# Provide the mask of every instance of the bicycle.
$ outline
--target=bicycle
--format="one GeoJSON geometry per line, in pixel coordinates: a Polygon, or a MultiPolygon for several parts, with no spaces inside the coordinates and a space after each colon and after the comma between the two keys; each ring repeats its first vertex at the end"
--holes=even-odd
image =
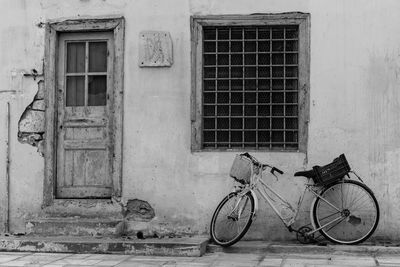
{"type": "Polygon", "coordinates": [[[225,197],[216,208],[212,218],[210,228],[211,238],[216,244],[226,247],[233,245],[245,235],[256,216],[258,208],[258,199],[257,194],[266,201],[290,232],[296,232],[298,241],[305,244],[318,241],[314,234],[319,233],[328,240],[334,243],[351,245],[363,242],[373,234],[379,222],[379,205],[371,189],[365,185],[361,178],[351,169],[343,153],[331,163],[325,166],[314,166],[312,170],[296,172],[293,176],[302,176],[309,179],[295,208],[279,194],[263,181],[262,177],[265,170],[269,169],[272,176],[278,177],[275,173],[284,174],[276,167],[261,163],[254,157],[247,153],[236,156],[229,175],[239,183],[236,189],[225,197]],[[311,203],[310,216],[310,223],[297,229],[292,227],[296,220],[305,195],[307,191],[312,193],[315,197],[311,203]],[[280,211],[274,204],[275,201],[272,196],[280,200],[284,212],[280,211]],[[351,180],[350,173],[355,175],[360,181],[351,180]]]}

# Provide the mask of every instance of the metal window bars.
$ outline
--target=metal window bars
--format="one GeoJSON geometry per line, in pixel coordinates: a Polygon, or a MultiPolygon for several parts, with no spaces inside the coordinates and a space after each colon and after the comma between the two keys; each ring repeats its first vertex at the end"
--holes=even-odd
{"type": "Polygon", "coordinates": [[[235,26],[209,27],[203,27],[203,81],[202,96],[203,100],[202,121],[203,137],[202,142],[203,148],[240,148],[282,150],[297,150],[299,145],[298,138],[298,51],[299,31],[297,25],[288,25],[286,26],[263,26],[239,27],[235,26]]]}

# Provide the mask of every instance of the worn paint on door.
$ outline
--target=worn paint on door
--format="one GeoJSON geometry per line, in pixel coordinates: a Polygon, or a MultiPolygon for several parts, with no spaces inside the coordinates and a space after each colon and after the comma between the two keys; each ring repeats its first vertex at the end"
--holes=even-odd
{"type": "Polygon", "coordinates": [[[110,131],[113,122],[111,114],[113,103],[112,81],[113,65],[113,42],[113,32],[97,32],[95,33],[62,33],[59,38],[59,46],[57,108],[57,159],[56,198],[110,198],[112,193],[112,165],[113,143],[110,131]]]}

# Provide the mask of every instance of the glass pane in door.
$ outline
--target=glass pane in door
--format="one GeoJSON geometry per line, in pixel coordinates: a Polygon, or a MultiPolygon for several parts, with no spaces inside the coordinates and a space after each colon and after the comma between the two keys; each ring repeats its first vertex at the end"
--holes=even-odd
{"type": "Polygon", "coordinates": [[[84,106],[85,104],[85,76],[67,76],[66,83],[66,106],[84,106]]]}
{"type": "Polygon", "coordinates": [[[85,42],[69,42],[71,43],[67,43],[67,73],[80,73],[85,72],[85,42]]]}
{"type": "Polygon", "coordinates": [[[106,72],[107,70],[107,42],[89,42],[89,72],[106,72]]]}
{"type": "Polygon", "coordinates": [[[105,106],[106,104],[107,79],[107,75],[90,75],[88,81],[89,79],[88,90],[88,106],[105,106]]]}

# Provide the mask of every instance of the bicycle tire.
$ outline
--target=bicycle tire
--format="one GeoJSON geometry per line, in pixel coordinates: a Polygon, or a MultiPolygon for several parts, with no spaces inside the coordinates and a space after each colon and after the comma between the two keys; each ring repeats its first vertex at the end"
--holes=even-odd
{"type": "MultiPolygon", "coordinates": [[[[319,230],[319,231],[325,238],[334,243],[350,245],[361,243],[370,237],[375,231],[379,221],[380,212],[378,203],[371,189],[364,184],[360,182],[352,180],[344,180],[335,182],[326,186],[322,191],[320,195],[327,200],[336,206],[339,204],[340,215],[341,219],[319,230]],[[361,194],[361,197],[355,197],[351,195],[358,192],[361,194]]],[[[339,213],[339,211],[336,211],[318,196],[312,208],[314,222],[317,229],[329,222],[327,218],[339,213]],[[328,209],[332,210],[329,213],[328,209]]],[[[340,217],[334,216],[338,219],[340,217]]]]}
{"type": "Polygon", "coordinates": [[[246,233],[251,225],[255,207],[253,195],[249,192],[241,196],[239,192],[232,192],[225,197],[219,204],[216,209],[213,215],[210,226],[210,233],[212,241],[219,245],[224,247],[228,247],[234,244],[240,240],[246,233]],[[236,211],[231,211],[236,205],[238,198],[236,197],[241,197],[238,207],[243,203],[242,200],[251,200],[244,202],[243,212],[240,214],[241,218],[236,218],[237,220],[231,215],[236,211]],[[238,228],[237,234],[232,234],[230,231],[233,225],[237,224],[239,227],[239,220],[243,218],[244,222],[242,229],[238,228]],[[227,205],[234,203],[233,207],[227,205]],[[220,233],[223,229],[224,233],[220,233]],[[246,211],[246,214],[242,213],[246,211]]]}

